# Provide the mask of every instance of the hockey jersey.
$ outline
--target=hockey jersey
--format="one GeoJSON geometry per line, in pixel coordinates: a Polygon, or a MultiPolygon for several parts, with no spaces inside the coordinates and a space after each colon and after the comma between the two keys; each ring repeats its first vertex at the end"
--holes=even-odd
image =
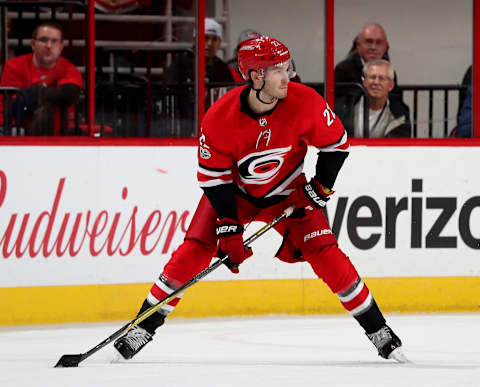
{"type": "MultiPolygon", "coordinates": [[[[348,152],[348,140],[342,124],[323,98],[314,90],[307,86],[293,82],[289,84],[287,97],[279,101],[273,110],[257,116],[248,108],[247,101],[250,86],[239,87],[229,92],[214,104],[207,112],[202,123],[198,151],[199,168],[197,174],[200,187],[205,188],[233,183],[248,196],[255,198],[268,198],[279,195],[288,195],[294,190],[296,179],[302,176],[303,165],[308,145],[312,145],[318,148],[320,152],[348,152]]],[[[328,176],[329,165],[317,165],[317,173],[323,169],[328,176]]],[[[335,176],[338,170],[333,172],[335,176]]]]}

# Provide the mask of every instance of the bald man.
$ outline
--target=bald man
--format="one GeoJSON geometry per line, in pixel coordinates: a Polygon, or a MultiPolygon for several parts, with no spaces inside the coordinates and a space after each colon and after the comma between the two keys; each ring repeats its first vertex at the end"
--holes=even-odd
{"type": "MultiPolygon", "coordinates": [[[[389,57],[388,53],[389,45],[385,31],[381,25],[376,23],[369,23],[364,25],[361,31],[357,36],[355,40],[355,46],[354,53],[339,63],[335,68],[335,83],[357,83],[362,85],[363,81],[362,76],[362,71],[365,64],[370,61],[376,59],[384,59],[389,61],[389,57]]],[[[354,99],[351,103],[356,103],[361,94],[359,89],[351,88],[345,89],[337,88],[336,93],[336,98],[353,95],[354,99]]],[[[390,98],[397,98],[401,99],[397,84],[397,78],[395,73],[394,80],[394,88],[390,94],[390,98]]]]}

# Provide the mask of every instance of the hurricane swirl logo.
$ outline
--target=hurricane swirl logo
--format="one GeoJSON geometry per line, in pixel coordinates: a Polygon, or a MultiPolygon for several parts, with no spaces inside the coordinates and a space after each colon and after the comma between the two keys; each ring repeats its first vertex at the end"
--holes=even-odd
{"type": "Polygon", "coordinates": [[[291,146],[285,148],[281,148],[252,153],[238,161],[238,168],[240,177],[243,182],[247,184],[265,184],[270,182],[278,175],[285,160],[285,155],[291,150],[291,146]]]}

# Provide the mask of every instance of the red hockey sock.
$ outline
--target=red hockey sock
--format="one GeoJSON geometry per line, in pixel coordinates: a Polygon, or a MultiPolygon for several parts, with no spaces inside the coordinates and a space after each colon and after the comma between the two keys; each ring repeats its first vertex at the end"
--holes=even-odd
{"type": "MultiPolygon", "coordinates": [[[[147,297],[147,301],[151,304],[154,305],[169,295],[179,287],[191,279],[197,274],[206,268],[209,264],[215,251],[215,246],[206,245],[192,239],[187,239],[172,255],[172,257],[166,265],[162,274],[159,278],[153,285],[147,297]]],[[[167,304],[160,308],[160,313],[166,316],[173,311],[183,296],[183,292],[167,304]]]]}

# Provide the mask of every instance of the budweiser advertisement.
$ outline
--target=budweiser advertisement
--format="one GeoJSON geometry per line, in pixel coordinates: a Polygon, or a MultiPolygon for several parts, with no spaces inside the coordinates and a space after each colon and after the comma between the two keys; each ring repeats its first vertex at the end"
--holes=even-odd
{"type": "Polygon", "coordinates": [[[159,272],[173,250],[182,241],[201,192],[196,183],[196,158],[195,149],[141,147],[137,148],[121,147],[4,147],[2,151],[0,171],[0,236],[1,266],[0,287],[135,282],[149,281],[159,272]]]}

